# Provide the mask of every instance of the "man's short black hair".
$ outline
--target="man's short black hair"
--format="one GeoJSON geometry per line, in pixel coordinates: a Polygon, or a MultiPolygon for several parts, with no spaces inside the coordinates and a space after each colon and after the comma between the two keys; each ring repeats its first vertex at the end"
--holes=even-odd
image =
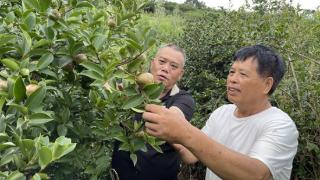
{"type": "Polygon", "coordinates": [[[254,46],[250,46],[242,48],[237,52],[235,53],[233,61],[245,61],[249,58],[254,58],[254,60],[256,60],[258,65],[257,70],[258,74],[262,77],[272,77],[274,81],[272,87],[268,93],[270,95],[272,94],[280,82],[283,77],[285,73],[285,69],[286,69],[285,63],[280,55],[275,52],[275,51],[268,47],[263,45],[252,45],[254,46]]]}

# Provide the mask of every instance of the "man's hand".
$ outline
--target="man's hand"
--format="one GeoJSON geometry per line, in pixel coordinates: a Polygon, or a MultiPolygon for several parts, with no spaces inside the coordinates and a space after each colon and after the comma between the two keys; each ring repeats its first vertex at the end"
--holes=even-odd
{"type": "Polygon", "coordinates": [[[145,125],[146,129],[146,132],[153,136],[158,137],[169,142],[175,143],[179,143],[182,139],[186,138],[188,127],[192,125],[186,120],[185,119],[183,113],[180,112],[173,108],[169,109],[165,108],[167,107],[156,105],[150,104],[145,106],[145,108],[146,112],[143,113],[143,117],[146,121],[145,125]]]}

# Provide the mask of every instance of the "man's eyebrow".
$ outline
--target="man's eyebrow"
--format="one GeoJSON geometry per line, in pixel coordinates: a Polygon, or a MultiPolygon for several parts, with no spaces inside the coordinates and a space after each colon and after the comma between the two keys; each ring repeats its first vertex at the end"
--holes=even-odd
{"type": "Polygon", "coordinates": [[[160,58],[164,60],[169,61],[171,63],[173,63],[179,65],[179,63],[173,61],[167,58],[161,56],[157,57],[160,58]]]}

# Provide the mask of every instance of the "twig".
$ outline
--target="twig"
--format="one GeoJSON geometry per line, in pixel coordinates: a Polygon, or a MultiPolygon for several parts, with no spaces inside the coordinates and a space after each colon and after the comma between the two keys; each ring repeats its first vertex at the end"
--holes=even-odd
{"type": "Polygon", "coordinates": [[[288,57],[289,61],[289,65],[292,71],[293,76],[296,88],[297,96],[299,103],[299,107],[300,111],[302,111],[301,100],[300,93],[300,89],[298,83],[298,82],[295,71],[292,61],[290,56],[288,57]]]}

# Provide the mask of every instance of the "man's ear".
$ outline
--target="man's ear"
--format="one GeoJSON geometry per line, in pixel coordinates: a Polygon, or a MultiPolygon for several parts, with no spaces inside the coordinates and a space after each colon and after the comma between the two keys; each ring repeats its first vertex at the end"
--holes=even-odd
{"type": "Polygon", "coordinates": [[[184,73],[184,69],[182,69],[181,74],[179,76],[178,80],[179,82],[182,78],[184,73]]]}
{"type": "Polygon", "coordinates": [[[267,77],[265,80],[265,84],[264,93],[267,94],[268,94],[271,89],[273,85],[274,81],[272,77],[267,77]]]}

